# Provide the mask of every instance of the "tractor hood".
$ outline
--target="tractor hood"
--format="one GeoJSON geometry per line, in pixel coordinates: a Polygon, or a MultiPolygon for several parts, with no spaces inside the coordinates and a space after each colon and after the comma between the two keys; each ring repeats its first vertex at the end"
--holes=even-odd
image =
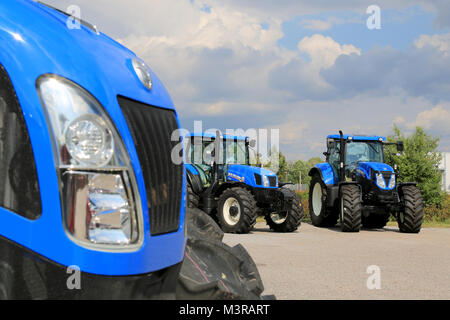
{"type": "Polygon", "coordinates": [[[358,167],[357,169],[361,169],[364,172],[368,174],[367,177],[370,177],[370,170],[372,170],[376,172],[380,171],[381,172],[394,172],[393,168],[390,166],[386,164],[377,162],[359,162],[358,167]]]}
{"type": "Polygon", "coordinates": [[[269,188],[277,188],[278,183],[276,174],[268,169],[257,167],[255,167],[244,165],[233,164],[228,166],[227,175],[227,180],[241,182],[254,187],[263,187],[263,183],[264,177],[271,178],[270,180],[275,181],[275,183],[271,183],[269,188]]]}
{"type": "Polygon", "coordinates": [[[360,162],[356,170],[356,174],[366,179],[370,180],[374,179],[375,184],[382,190],[392,190],[396,184],[396,180],[393,168],[387,164],[375,162],[360,162]],[[378,174],[373,176],[373,172],[378,174]]]}

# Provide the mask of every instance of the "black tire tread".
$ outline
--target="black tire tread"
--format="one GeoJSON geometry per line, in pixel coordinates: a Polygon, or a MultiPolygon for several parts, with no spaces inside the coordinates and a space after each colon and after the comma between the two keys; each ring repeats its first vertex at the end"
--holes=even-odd
{"type": "Polygon", "coordinates": [[[217,213],[217,220],[223,231],[227,233],[231,233],[242,234],[249,233],[253,228],[256,223],[257,215],[258,217],[257,208],[257,204],[255,199],[252,193],[248,190],[242,187],[234,187],[227,189],[220,195],[217,213]],[[224,202],[227,198],[233,196],[242,204],[241,209],[241,219],[238,224],[234,226],[230,226],[224,221],[223,217],[220,212],[224,202]]]}
{"type": "Polygon", "coordinates": [[[423,209],[424,207],[421,193],[419,188],[415,186],[406,186],[402,188],[404,206],[404,210],[403,214],[404,218],[403,224],[398,217],[398,224],[400,232],[407,233],[419,233],[421,229],[423,218],[423,209]]]}
{"type": "Polygon", "coordinates": [[[291,210],[288,213],[285,221],[281,224],[277,224],[271,219],[270,215],[266,215],[265,218],[266,222],[270,229],[276,232],[281,232],[285,233],[289,232],[293,232],[297,230],[301,224],[304,214],[303,206],[302,206],[300,197],[294,192],[290,191],[293,195],[293,201],[291,210]]]}
{"type": "Polygon", "coordinates": [[[355,185],[343,185],[341,188],[341,199],[344,203],[344,207],[348,210],[344,210],[343,219],[341,222],[341,230],[345,232],[359,232],[361,228],[362,224],[362,217],[361,212],[362,210],[361,193],[359,186],[355,185]]]}
{"type": "Polygon", "coordinates": [[[212,218],[199,209],[187,209],[187,242],[185,256],[178,279],[176,294],[177,299],[184,300],[259,300],[264,299],[261,295],[264,290],[263,283],[256,265],[244,247],[239,244],[234,247],[229,246],[222,242],[222,237],[217,237],[217,233],[210,236],[205,236],[211,230],[221,229],[212,218]],[[199,225],[198,221],[204,222],[199,225]]]}

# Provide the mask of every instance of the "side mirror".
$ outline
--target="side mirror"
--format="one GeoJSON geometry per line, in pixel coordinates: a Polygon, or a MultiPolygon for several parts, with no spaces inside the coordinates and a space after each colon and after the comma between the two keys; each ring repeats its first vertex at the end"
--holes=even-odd
{"type": "Polygon", "coordinates": [[[256,146],[256,140],[253,139],[249,141],[249,145],[251,148],[255,148],[256,146]]]}
{"type": "Polygon", "coordinates": [[[404,145],[403,141],[398,141],[397,144],[397,151],[399,152],[403,152],[404,150],[404,145]]]}
{"type": "Polygon", "coordinates": [[[327,142],[327,148],[330,149],[334,149],[336,146],[335,140],[333,139],[328,139],[327,142]]]}

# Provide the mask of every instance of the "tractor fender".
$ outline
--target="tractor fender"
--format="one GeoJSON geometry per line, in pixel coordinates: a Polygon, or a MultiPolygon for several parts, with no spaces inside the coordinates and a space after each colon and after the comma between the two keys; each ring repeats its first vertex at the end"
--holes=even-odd
{"type": "Polygon", "coordinates": [[[309,176],[313,176],[315,174],[319,174],[321,178],[325,185],[334,185],[336,180],[333,169],[329,163],[319,163],[312,168],[309,173],[309,176]]]}

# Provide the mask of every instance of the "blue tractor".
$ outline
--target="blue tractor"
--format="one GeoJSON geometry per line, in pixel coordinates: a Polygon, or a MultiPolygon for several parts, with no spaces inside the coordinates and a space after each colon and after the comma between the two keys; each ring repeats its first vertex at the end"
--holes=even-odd
{"type": "Polygon", "coordinates": [[[209,216],[196,209],[185,210],[185,165],[172,162],[171,153],[176,144],[170,136],[179,129],[178,117],[169,95],[161,82],[145,63],[132,52],[97,30],[93,25],[78,19],[79,28],[68,28],[67,20],[74,18],[50,6],[29,0],[0,1],[0,299],[131,299],[178,298],[185,299],[240,298],[259,299],[263,287],[256,266],[241,245],[231,248],[222,243],[223,233],[209,216]]]}
{"type": "Polygon", "coordinates": [[[402,152],[404,148],[403,142],[389,143],[384,136],[360,136],[344,135],[341,130],[339,135],[331,135],[327,137],[326,162],[318,164],[308,173],[312,178],[310,183],[309,196],[310,213],[312,222],[315,226],[324,227],[334,226],[340,218],[341,230],[345,232],[358,232],[362,226],[368,228],[383,228],[387,223],[391,213],[396,217],[400,231],[407,233],[416,233],[420,232],[423,216],[423,205],[421,193],[415,182],[397,183],[398,173],[386,163],[385,146],[395,145],[398,152],[402,152]]]}
{"type": "Polygon", "coordinates": [[[250,154],[255,142],[247,137],[233,136],[222,136],[218,130],[215,134],[192,134],[188,139],[187,155],[189,164],[187,165],[188,189],[188,206],[201,209],[214,217],[224,231],[228,233],[247,233],[252,230],[258,216],[263,216],[271,229],[277,232],[292,232],[298,229],[303,215],[303,209],[299,197],[292,191],[284,186],[288,184],[279,182],[276,174],[266,168],[250,166],[250,154]]]}

